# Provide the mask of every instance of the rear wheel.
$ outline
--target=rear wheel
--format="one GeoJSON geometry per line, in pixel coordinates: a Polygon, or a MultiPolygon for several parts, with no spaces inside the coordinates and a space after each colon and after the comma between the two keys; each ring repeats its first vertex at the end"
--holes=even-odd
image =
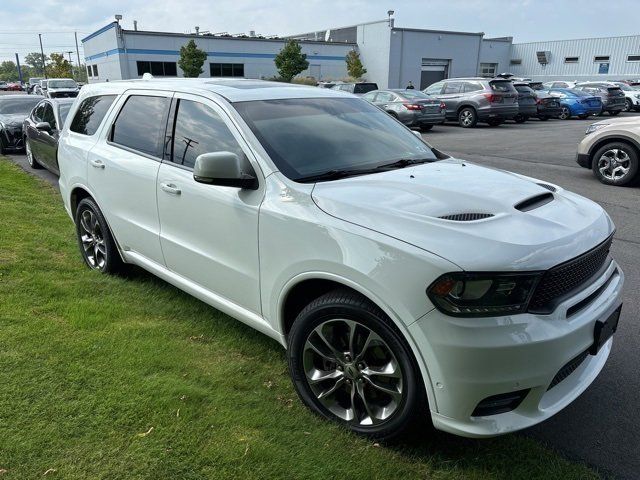
{"type": "Polygon", "coordinates": [[[595,175],[602,183],[609,185],[615,185],[619,186],[628,185],[634,182],[638,179],[639,160],[637,151],[628,144],[619,142],[611,142],[603,146],[594,154],[592,162],[592,168],[595,175]]]}
{"type": "Polygon", "coordinates": [[[477,116],[476,112],[473,108],[469,107],[464,107],[466,108],[461,109],[458,115],[458,122],[461,127],[466,128],[471,128],[476,126],[477,122],[477,116]]]}
{"type": "Polygon", "coordinates": [[[42,167],[36,159],[32,151],[30,142],[28,138],[26,139],[25,140],[25,146],[27,161],[30,167],[34,169],[41,169],[42,167]]]}
{"type": "Polygon", "coordinates": [[[563,120],[567,120],[571,118],[571,112],[569,108],[563,106],[561,109],[560,113],[559,118],[563,120]]]}
{"type": "Polygon", "coordinates": [[[110,231],[107,223],[100,209],[92,198],[85,198],[78,205],[75,216],[76,230],[78,242],[83,259],[89,268],[105,273],[116,273],[124,270],[124,263],[121,258],[115,241],[110,231]]]}
{"type": "Polygon", "coordinates": [[[429,131],[433,128],[433,125],[421,125],[420,127],[420,131],[424,132],[429,131]]]}
{"type": "Polygon", "coordinates": [[[288,345],[289,369],[297,392],[303,402],[315,412],[357,433],[379,439],[389,439],[401,433],[415,422],[416,415],[427,402],[416,362],[406,341],[380,309],[358,293],[339,288],[322,296],[312,302],[298,315],[289,334],[288,345]]]}
{"type": "Polygon", "coordinates": [[[515,116],[513,120],[518,124],[526,122],[528,118],[525,115],[519,114],[515,116]]]}

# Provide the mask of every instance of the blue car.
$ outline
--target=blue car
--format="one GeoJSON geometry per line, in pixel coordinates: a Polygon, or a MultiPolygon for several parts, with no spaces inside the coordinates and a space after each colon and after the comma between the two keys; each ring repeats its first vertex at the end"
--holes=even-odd
{"type": "Polygon", "coordinates": [[[582,119],[584,119],[592,115],[597,115],[601,113],[603,107],[601,98],[598,96],[594,96],[583,91],[569,88],[553,88],[548,90],[549,94],[560,99],[561,112],[559,118],[563,120],[569,119],[573,116],[577,116],[582,119]]]}

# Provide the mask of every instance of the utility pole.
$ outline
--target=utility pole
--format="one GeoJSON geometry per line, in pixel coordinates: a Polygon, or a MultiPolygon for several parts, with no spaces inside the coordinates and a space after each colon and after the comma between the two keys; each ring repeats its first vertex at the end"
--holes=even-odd
{"type": "Polygon", "coordinates": [[[22,74],[20,64],[19,57],[18,53],[15,54],[16,58],[16,61],[20,84],[24,83],[23,82],[22,74]]]}
{"type": "Polygon", "coordinates": [[[69,56],[69,61],[71,73],[71,77],[73,80],[74,76],[74,73],[73,68],[71,54],[74,52],[72,51],[68,51],[66,52],[69,56]]]}
{"type": "Polygon", "coordinates": [[[42,45],[42,36],[43,35],[39,34],[39,39],[41,51],[41,55],[43,75],[46,80],[47,78],[45,62],[45,58],[42,45]]]}
{"type": "Polygon", "coordinates": [[[77,64],[79,68],[80,68],[82,64],[80,60],[79,50],[78,43],[77,32],[74,32],[75,37],[75,41],[77,57],[77,64]]]}

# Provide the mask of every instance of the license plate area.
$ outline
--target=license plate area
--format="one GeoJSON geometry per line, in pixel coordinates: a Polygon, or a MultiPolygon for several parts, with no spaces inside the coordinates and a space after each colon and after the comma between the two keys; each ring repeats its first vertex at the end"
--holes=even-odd
{"type": "Polygon", "coordinates": [[[594,342],[589,351],[590,355],[597,355],[600,349],[613,335],[616,331],[618,326],[622,305],[621,305],[604,321],[597,320],[594,329],[594,342]]]}

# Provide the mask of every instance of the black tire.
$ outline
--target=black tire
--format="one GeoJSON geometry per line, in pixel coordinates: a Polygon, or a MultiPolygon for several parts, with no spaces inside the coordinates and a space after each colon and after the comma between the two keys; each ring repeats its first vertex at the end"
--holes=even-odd
{"type": "Polygon", "coordinates": [[[426,132],[431,130],[433,127],[433,125],[421,125],[420,127],[420,131],[422,132],[426,132]]]}
{"type": "Polygon", "coordinates": [[[458,122],[461,127],[466,128],[472,128],[476,126],[478,121],[476,112],[474,108],[470,107],[465,107],[458,112],[458,122]]]}
{"type": "Polygon", "coordinates": [[[504,122],[504,120],[498,119],[489,119],[487,122],[488,125],[492,127],[496,127],[502,125],[504,122]]]}
{"type": "MultiPolygon", "coordinates": [[[[612,142],[604,145],[596,151],[592,158],[592,169],[594,174],[599,181],[607,185],[624,186],[633,184],[637,182],[640,176],[638,175],[639,167],[639,153],[635,148],[628,144],[623,142],[612,142]],[[618,150],[624,153],[619,155],[616,160],[624,159],[625,154],[628,161],[621,162],[622,166],[628,166],[628,172],[616,179],[611,173],[611,166],[604,173],[599,170],[605,165],[600,161],[606,153],[618,150]]],[[[606,155],[613,157],[614,155],[606,155]]]]}
{"type": "Polygon", "coordinates": [[[513,119],[515,123],[519,124],[524,123],[527,121],[528,117],[524,116],[526,115],[518,114],[513,119]]]}
{"type": "Polygon", "coordinates": [[[626,112],[630,112],[634,110],[634,107],[632,102],[631,99],[627,98],[626,100],[625,98],[625,104],[624,111],[626,112]]]}
{"type": "Polygon", "coordinates": [[[42,165],[38,162],[35,156],[32,151],[30,143],[28,138],[25,137],[24,141],[25,147],[25,152],[29,166],[33,169],[43,169],[42,165]]]}
{"type": "MultiPolygon", "coordinates": [[[[404,338],[381,310],[360,294],[346,289],[337,289],[319,297],[302,310],[293,324],[288,339],[288,363],[294,386],[302,402],[320,416],[335,422],[356,433],[380,440],[389,440],[405,431],[419,420],[419,413],[423,414],[422,419],[427,418],[424,409],[428,404],[416,360],[404,338]],[[310,366],[317,372],[327,371],[333,367],[333,373],[343,372],[340,387],[329,384],[320,388],[333,388],[335,392],[324,397],[334,396],[333,403],[336,409],[343,408],[338,404],[343,399],[352,408],[359,403],[349,401],[350,392],[363,388],[364,396],[357,395],[362,411],[366,404],[361,399],[377,391],[359,376],[370,368],[368,362],[362,371],[360,361],[356,371],[354,366],[358,358],[358,350],[353,347],[353,359],[343,353],[352,351],[348,344],[340,344],[335,334],[325,336],[335,343],[335,347],[322,342],[315,329],[321,325],[325,328],[341,324],[346,327],[344,320],[359,323],[354,332],[370,331],[377,335],[393,355],[401,375],[401,398],[390,417],[368,426],[341,418],[321,402],[310,386],[305,368],[309,368],[310,355],[329,367],[320,369],[314,364],[310,366]],[[323,355],[317,355],[317,349],[306,348],[307,341],[312,339],[314,345],[318,342],[329,352],[336,352],[340,360],[332,363],[323,355]],[[347,379],[347,372],[357,372],[353,380],[347,379]],[[341,364],[345,358],[352,363],[341,364]]],[[[366,337],[356,334],[354,343],[366,344],[366,337]]],[[[362,351],[376,353],[376,344],[366,349],[362,346],[362,351]]],[[[360,354],[365,360],[368,355],[360,354]]]]}
{"type": "Polygon", "coordinates": [[[609,111],[609,115],[612,116],[616,116],[621,113],[621,110],[616,110],[614,111],[609,111]]]}
{"type": "Polygon", "coordinates": [[[111,233],[107,223],[100,209],[92,198],[84,198],[78,205],[75,214],[76,231],[79,248],[83,259],[87,266],[102,273],[119,273],[124,271],[125,265],[118,250],[117,245],[111,233]],[[93,223],[86,220],[90,217],[96,220],[93,239],[88,232],[93,228],[93,223]],[[85,240],[92,242],[93,246],[84,249],[83,236],[85,240]]]}
{"type": "Polygon", "coordinates": [[[571,110],[567,107],[563,106],[562,108],[561,106],[561,111],[558,118],[562,120],[567,120],[571,118],[571,110]]]}

